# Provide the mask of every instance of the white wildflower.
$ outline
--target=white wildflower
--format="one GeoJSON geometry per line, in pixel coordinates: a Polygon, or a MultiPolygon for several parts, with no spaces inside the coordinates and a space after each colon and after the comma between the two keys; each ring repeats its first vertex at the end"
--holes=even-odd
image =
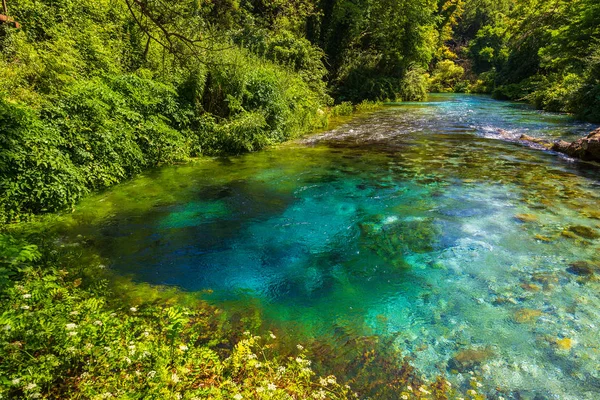
{"type": "Polygon", "coordinates": [[[32,390],[36,388],[37,386],[37,384],[35,383],[29,383],[29,384],[25,386],[25,390],[31,391],[32,390]]]}
{"type": "Polygon", "coordinates": [[[295,347],[299,348],[297,349],[301,351],[305,348],[300,344],[297,344],[297,346],[295,347]]]}
{"type": "Polygon", "coordinates": [[[262,367],[262,363],[260,362],[256,362],[254,365],[255,368],[258,368],[262,367]]]}
{"type": "Polygon", "coordinates": [[[400,397],[404,400],[408,400],[409,396],[408,398],[408,395],[404,394],[400,397]]]}
{"type": "Polygon", "coordinates": [[[266,390],[262,387],[258,387],[257,389],[256,387],[256,392],[259,393],[265,392],[263,391],[266,390]]]}
{"type": "Polygon", "coordinates": [[[248,331],[244,331],[243,334],[244,335],[248,336],[249,334],[250,336],[250,332],[248,331]]]}
{"type": "Polygon", "coordinates": [[[147,337],[151,334],[147,331],[144,331],[143,334],[146,338],[147,337]]]}
{"type": "Polygon", "coordinates": [[[130,363],[131,365],[132,361],[129,357],[125,357],[124,361],[125,360],[129,365],[130,363]]]}
{"type": "Polygon", "coordinates": [[[77,328],[77,325],[73,323],[69,323],[67,324],[66,325],[66,330],[73,330],[77,328]]]}
{"type": "Polygon", "coordinates": [[[276,339],[276,335],[275,335],[272,333],[270,333],[270,337],[273,339],[276,339]]]}
{"type": "Polygon", "coordinates": [[[139,310],[135,307],[131,307],[130,310],[132,312],[136,312],[139,310]]]}
{"type": "Polygon", "coordinates": [[[177,383],[179,382],[179,378],[176,373],[173,373],[171,377],[172,382],[176,384],[177,383]]]}
{"type": "Polygon", "coordinates": [[[156,375],[156,371],[152,370],[153,371],[149,371],[148,376],[147,374],[148,378],[152,378],[156,375]]]}
{"type": "Polygon", "coordinates": [[[232,399],[237,400],[242,400],[243,398],[243,396],[239,393],[238,393],[232,397],[234,398],[232,399]]]}
{"type": "Polygon", "coordinates": [[[79,314],[79,312],[77,311],[73,311],[69,313],[71,314],[69,315],[75,316],[79,314]]]}
{"type": "Polygon", "coordinates": [[[286,369],[286,367],[284,366],[279,366],[278,368],[278,372],[281,373],[285,373],[286,369]]]}
{"type": "Polygon", "coordinates": [[[29,398],[33,398],[34,399],[39,398],[41,397],[41,393],[39,392],[34,392],[36,393],[31,393],[29,396],[29,398]]]}
{"type": "Polygon", "coordinates": [[[28,293],[24,294],[21,296],[25,299],[28,299],[32,297],[32,295],[28,293]]]}
{"type": "Polygon", "coordinates": [[[183,344],[179,346],[179,349],[183,351],[186,351],[190,348],[187,345],[183,344]]]}
{"type": "Polygon", "coordinates": [[[268,389],[272,391],[275,391],[277,388],[275,384],[271,383],[268,384],[268,389]]]}
{"type": "Polygon", "coordinates": [[[411,391],[412,393],[413,389],[410,385],[408,387],[407,385],[407,390],[411,391]]]}
{"type": "Polygon", "coordinates": [[[336,378],[332,376],[331,376],[327,378],[327,382],[330,384],[335,384],[336,382],[336,378]]]}
{"type": "Polygon", "coordinates": [[[78,333],[75,331],[71,331],[67,333],[69,334],[67,335],[72,336],[76,336],[78,333]]]}
{"type": "Polygon", "coordinates": [[[257,357],[257,355],[252,353],[248,355],[247,358],[249,360],[256,359],[257,357]]]}
{"type": "Polygon", "coordinates": [[[14,379],[10,382],[14,385],[18,385],[20,383],[21,379],[20,378],[16,378],[14,379]]]}
{"type": "Polygon", "coordinates": [[[99,320],[95,320],[93,324],[97,326],[101,326],[103,325],[102,321],[99,320]]]}
{"type": "Polygon", "coordinates": [[[20,308],[24,310],[28,310],[31,308],[27,305],[22,305],[20,308]]]}

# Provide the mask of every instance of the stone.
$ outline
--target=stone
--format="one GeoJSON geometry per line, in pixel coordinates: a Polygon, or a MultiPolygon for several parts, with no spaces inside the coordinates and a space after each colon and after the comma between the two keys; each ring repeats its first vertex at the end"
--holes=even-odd
{"type": "Polygon", "coordinates": [[[570,143],[563,140],[558,140],[560,141],[555,142],[552,147],[551,149],[558,152],[565,153],[566,154],[568,149],[570,145],[570,143]]]}
{"type": "Polygon", "coordinates": [[[520,286],[525,290],[531,292],[538,292],[542,289],[539,285],[528,283],[524,283],[520,286]]]}
{"type": "Polygon", "coordinates": [[[580,237],[588,239],[593,239],[600,238],[600,234],[594,229],[586,226],[578,225],[573,225],[575,226],[570,226],[564,231],[569,232],[570,232],[580,237]]]}
{"type": "Polygon", "coordinates": [[[574,342],[572,339],[568,338],[564,338],[560,339],[557,339],[555,343],[556,343],[557,347],[562,350],[570,350],[572,347],[574,343],[574,342]]]}
{"type": "Polygon", "coordinates": [[[533,143],[538,144],[548,149],[552,148],[554,144],[550,142],[547,140],[530,136],[525,134],[522,134],[519,139],[520,140],[533,143]]]}
{"type": "Polygon", "coordinates": [[[579,139],[571,143],[566,142],[561,140],[553,144],[552,150],[566,154],[572,157],[576,157],[585,161],[593,161],[600,162],[600,127],[590,133],[587,137],[579,139]]]}
{"type": "Polygon", "coordinates": [[[559,277],[551,273],[534,273],[532,276],[532,281],[540,283],[545,286],[553,284],[557,284],[559,281],[559,277]]]}
{"type": "Polygon", "coordinates": [[[514,216],[518,220],[522,222],[534,222],[538,221],[538,217],[536,215],[530,214],[518,214],[514,216]]]}
{"type": "Polygon", "coordinates": [[[567,270],[569,273],[580,276],[589,276],[593,275],[598,270],[598,266],[591,264],[586,261],[576,261],[578,262],[571,263],[567,270]]]}
{"type": "Polygon", "coordinates": [[[459,372],[465,372],[474,368],[490,358],[494,355],[493,351],[489,348],[485,348],[479,349],[471,348],[458,351],[448,362],[448,366],[450,370],[455,370],[459,372]]]}
{"type": "Polygon", "coordinates": [[[564,230],[561,232],[561,236],[566,237],[572,239],[579,239],[579,236],[578,236],[574,233],[568,230],[564,230]]]}
{"type": "Polygon", "coordinates": [[[531,323],[536,321],[538,317],[542,316],[542,312],[539,310],[524,308],[516,311],[513,317],[516,323],[531,323]]]}
{"type": "Polygon", "coordinates": [[[535,237],[535,239],[545,242],[552,242],[553,240],[552,238],[544,236],[540,234],[537,234],[533,237],[535,237]]]}

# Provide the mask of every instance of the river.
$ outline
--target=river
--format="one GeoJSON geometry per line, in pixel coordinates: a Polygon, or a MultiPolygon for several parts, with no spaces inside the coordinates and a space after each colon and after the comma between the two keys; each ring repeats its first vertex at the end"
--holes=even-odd
{"type": "Polygon", "coordinates": [[[600,169],[518,141],[521,134],[553,140],[579,138],[595,127],[565,116],[537,111],[521,104],[497,101],[483,95],[431,95],[428,102],[392,104],[334,129],[256,153],[239,156],[205,159],[191,164],[159,168],[82,202],[72,216],[72,232],[94,237],[93,241],[108,267],[137,281],[174,286],[187,291],[212,290],[204,297],[216,303],[256,301],[263,305],[266,319],[291,321],[318,336],[342,325],[363,326],[380,336],[395,334],[398,346],[425,375],[445,374],[458,385],[467,385],[471,369],[485,378],[487,393],[501,386],[507,398],[597,399],[600,392],[600,198],[600,169]]]}

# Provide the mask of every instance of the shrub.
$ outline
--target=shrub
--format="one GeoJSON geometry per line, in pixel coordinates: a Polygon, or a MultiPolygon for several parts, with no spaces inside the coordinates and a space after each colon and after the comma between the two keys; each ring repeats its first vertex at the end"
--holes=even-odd
{"type": "Polygon", "coordinates": [[[398,95],[404,101],[421,101],[427,98],[428,89],[428,80],[429,76],[422,68],[413,68],[408,70],[401,82],[398,95]]]}
{"type": "Polygon", "coordinates": [[[464,78],[464,69],[450,60],[442,60],[436,64],[430,79],[430,83],[429,90],[432,92],[448,92],[455,91],[458,84],[464,78]]]}

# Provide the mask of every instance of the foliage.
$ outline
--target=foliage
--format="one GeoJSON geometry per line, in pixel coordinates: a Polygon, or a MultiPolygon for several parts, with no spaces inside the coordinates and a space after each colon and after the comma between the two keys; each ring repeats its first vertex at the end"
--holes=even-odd
{"type": "Polygon", "coordinates": [[[340,101],[360,102],[364,99],[375,100],[396,99],[399,95],[402,80],[409,70],[416,67],[425,67],[433,56],[435,44],[435,4],[427,0],[417,0],[403,1],[391,0],[383,1],[361,0],[356,2],[346,1],[325,1],[320,4],[323,16],[317,25],[319,31],[312,34],[319,37],[319,42],[324,50],[330,65],[330,85],[335,98],[340,101]]]}
{"type": "Polygon", "coordinates": [[[531,0],[516,3],[508,1],[473,0],[466,3],[463,18],[456,28],[454,40],[468,43],[467,48],[473,71],[478,74],[487,73],[486,78],[474,86],[476,91],[494,92],[495,97],[528,101],[540,108],[552,111],[566,111],[590,121],[600,121],[600,92],[598,67],[598,42],[600,38],[600,7],[597,1],[589,0],[540,2],[531,0]],[[490,73],[494,76],[493,83],[489,84],[490,73]]]}
{"type": "Polygon", "coordinates": [[[408,70],[401,82],[399,90],[399,95],[402,100],[407,101],[422,101],[427,97],[429,76],[423,69],[417,68],[408,70]]]}
{"type": "Polygon", "coordinates": [[[272,37],[262,28],[256,28],[267,40],[263,53],[258,56],[226,40],[239,11],[224,15],[225,5],[219,3],[195,5],[188,1],[173,3],[154,21],[159,9],[128,8],[142,3],[94,1],[61,1],[45,4],[24,0],[11,3],[11,10],[23,26],[23,30],[5,29],[0,36],[0,185],[0,221],[15,221],[31,214],[68,208],[90,191],[106,188],[147,168],[204,154],[236,153],[259,150],[265,146],[292,138],[326,124],[326,115],[321,109],[331,101],[325,93],[324,72],[320,51],[306,40],[290,33],[296,22],[272,37]]]}
{"type": "Polygon", "coordinates": [[[436,64],[436,66],[433,71],[430,81],[430,92],[442,92],[455,91],[456,86],[462,79],[464,75],[464,68],[456,64],[450,60],[442,60],[436,64]]]}
{"type": "MultiPolygon", "coordinates": [[[[316,394],[317,398],[340,399],[354,397],[347,386],[339,385],[333,375],[317,379],[302,351],[293,357],[277,356],[277,342],[274,334],[264,339],[248,334],[234,344],[230,343],[226,331],[227,325],[217,310],[201,303],[192,308],[154,304],[115,308],[106,300],[106,281],[86,282],[80,277],[72,277],[66,270],[53,267],[44,268],[26,267],[18,284],[3,292],[0,319],[1,377],[0,396],[11,398],[163,398],[167,399],[218,398],[305,398],[316,394]]],[[[22,250],[13,259],[23,258],[32,259],[22,250]]]]}

